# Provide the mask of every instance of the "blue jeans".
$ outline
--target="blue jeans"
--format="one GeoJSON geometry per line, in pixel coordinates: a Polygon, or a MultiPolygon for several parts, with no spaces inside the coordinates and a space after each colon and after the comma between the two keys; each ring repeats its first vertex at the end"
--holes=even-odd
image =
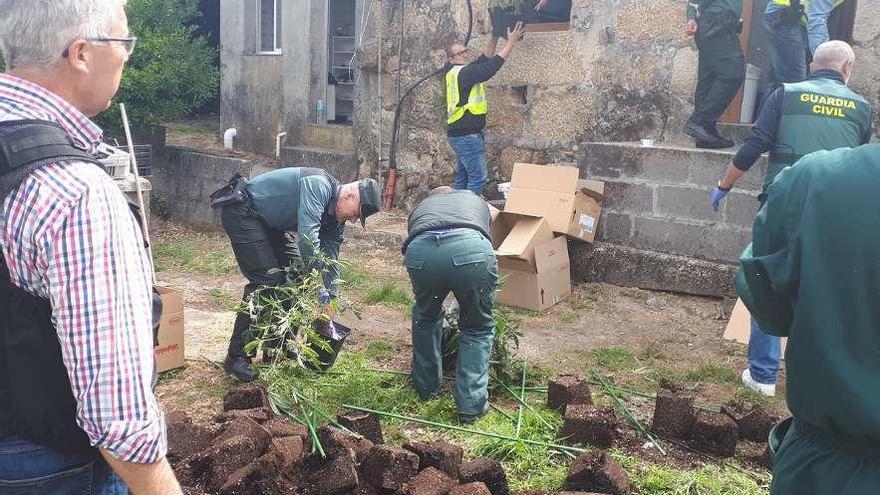
{"type": "Polygon", "coordinates": [[[456,190],[467,189],[481,196],[487,180],[487,166],[484,137],[480,132],[463,136],[449,136],[448,140],[457,157],[457,170],[454,187],[456,190]]]}
{"type": "Polygon", "coordinates": [[[752,317],[750,335],[748,347],[748,355],[750,374],[755,381],[761,384],[767,384],[772,385],[777,383],[777,375],[780,364],[781,356],[781,344],[780,337],[765,334],[760,328],[756,320],[752,317]]]}
{"type": "Polygon", "coordinates": [[[807,76],[806,60],[808,52],[807,30],[798,20],[785,19],[786,9],[765,13],[764,22],[769,38],[768,42],[771,61],[771,72],[768,78],[768,95],[782,83],[793,83],[805,80],[807,76]]]}
{"type": "Polygon", "coordinates": [[[0,495],[34,495],[41,494],[64,495],[128,495],[128,488],[99,454],[85,455],[76,455],[64,454],[49,448],[37,445],[16,437],[5,437],[0,440],[0,495]]]}

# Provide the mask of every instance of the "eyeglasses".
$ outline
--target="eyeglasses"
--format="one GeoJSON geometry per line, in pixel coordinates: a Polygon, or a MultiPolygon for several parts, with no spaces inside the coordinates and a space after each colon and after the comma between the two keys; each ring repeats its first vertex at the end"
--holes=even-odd
{"type": "MultiPolygon", "coordinates": [[[[94,43],[103,43],[107,44],[116,43],[122,45],[127,57],[131,57],[137,41],[137,37],[93,37],[91,38],[78,38],[94,43]]],[[[65,48],[61,55],[66,58],[69,54],[69,48],[65,48]]]]}

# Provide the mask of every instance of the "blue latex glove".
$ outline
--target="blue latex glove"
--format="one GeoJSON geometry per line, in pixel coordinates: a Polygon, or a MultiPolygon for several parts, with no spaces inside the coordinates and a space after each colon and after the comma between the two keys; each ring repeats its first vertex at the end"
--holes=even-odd
{"type": "Polygon", "coordinates": [[[331,301],[331,297],[329,291],[328,292],[326,288],[321,288],[319,291],[318,295],[319,303],[322,305],[328,305],[331,301]]]}
{"type": "Polygon", "coordinates": [[[725,191],[716,186],[711,192],[711,204],[714,211],[717,212],[719,211],[720,204],[722,200],[726,197],[729,191],[725,191]]]}

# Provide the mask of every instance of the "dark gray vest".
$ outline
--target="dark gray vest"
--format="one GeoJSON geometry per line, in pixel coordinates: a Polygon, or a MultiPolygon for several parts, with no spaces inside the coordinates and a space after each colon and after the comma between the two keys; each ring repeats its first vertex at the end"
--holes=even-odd
{"type": "Polygon", "coordinates": [[[468,190],[460,190],[431,196],[422,201],[411,214],[408,220],[408,237],[402,248],[404,254],[409,243],[420,234],[433,230],[455,228],[469,228],[481,232],[487,239],[491,239],[490,229],[491,217],[488,205],[481,197],[468,190]]]}

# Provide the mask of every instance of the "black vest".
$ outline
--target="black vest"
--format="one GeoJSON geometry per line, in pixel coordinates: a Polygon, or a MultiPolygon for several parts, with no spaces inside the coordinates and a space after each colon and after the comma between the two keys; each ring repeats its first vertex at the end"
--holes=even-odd
{"type": "Polygon", "coordinates": [[[404,255],[408,245],[414,238],[423,233],[433,230],[451,228],[469,228],[482,233],[487,239],[491,240],[491,214],[487,203],[479,196],[469,190],[459,190],[430,196],[421,202],[413,211],[408,220],[408,237],[402,248],[404,255]]]}
{"type": "MultiPolygon", "coordinates": [[[[76,424],[76,406],[56,332],[52,322],[52,311],[49,301],[31,294],[13,284],[4,258],[0,255],[0,437],[14,435],[62,452],[83,453],[94,451],[84,431],[76,424]]],[[[43,121],[22,121],[0,122],[0,205],[13,190],[32,172],[47,165],[65,160],[73,160],[91,163],[103,168],[102,164],[89,155],[84,144],[76,142],[58,125],[43,121]]],[[[154,294],[154,338],[162,304],[154,294]]]]}

